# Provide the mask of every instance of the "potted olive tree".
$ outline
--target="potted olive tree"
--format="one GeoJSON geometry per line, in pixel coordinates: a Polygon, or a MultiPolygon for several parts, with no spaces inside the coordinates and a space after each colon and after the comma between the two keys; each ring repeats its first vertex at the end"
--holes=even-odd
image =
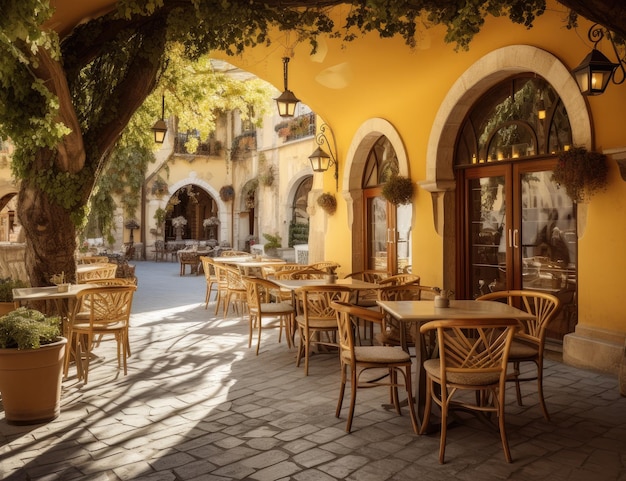
{"type": "Polygon", "coordinates": [[[46,316],[37,310],[21,307],[0,318],[0,390],[6,421],[10,424],[36,424],[50,421],[59,415],[62,374],[67,339],[60,335],[60,318],[46,316]]]}

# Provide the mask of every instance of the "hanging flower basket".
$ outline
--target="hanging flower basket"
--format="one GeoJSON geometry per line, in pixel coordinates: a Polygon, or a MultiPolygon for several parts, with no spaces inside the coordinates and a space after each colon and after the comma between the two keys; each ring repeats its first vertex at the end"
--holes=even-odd
{"type": "Polygon", "coordinates": [[[317,200],[318,205],[327,213],[332,216],[336,211],[337,205],[336,199],[334,195],[330,193],[322,193],[317,200]]]}
{"type": "Polygon", "coordinates": [[[385,199],[391,203],[396,205],[401,204],[409,204],[412,200],[414,193],[414,185],[410,178],[398,175],[394,175],[383,185],[382,194],[385,199]]]}
{"type": "Polygon", "coordinates": [[[590,152],[582,147],[574,147],[569,150],[561,153],[556,167],[553,172],[552,180],[565,188],[568,195],[575,202],[581,202],[588,201],[592,195],[605,189],[607,182],[608,167],[605,155],[597,152],[590,152]]]}
{"type": "Polygon", "coordinates": [[[232,185],[228,185],[222,187],[219,192],[221,200],[225,202],[230,201],[234,199],[235,193],[234,189],[232,185]]]}

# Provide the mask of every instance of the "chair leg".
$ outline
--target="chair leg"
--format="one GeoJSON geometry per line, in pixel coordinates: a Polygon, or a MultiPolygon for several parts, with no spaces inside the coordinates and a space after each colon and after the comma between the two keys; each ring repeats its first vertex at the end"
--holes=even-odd
{"type": "Polygon", "coordinates": [[[496,395],[495,391],[493,394],[494,400],[498,405],[497,408],[498,408],[499,426],[500,434],[504,452],[505,458],[508,463],[512,462],[510,451],[506,434],[505,421],[505,411],[504,407],[505,397],[505,390],[503,384],[496,395]]]}
{"type": "Polygon", "coordinates": [[[519,406],[523,406],[522,401],[520,385],[519,376],[520,378],[520,362],[516,361],[513,363],[514,369],[514,379],[516,391],[517,401],[519,406]]]}
{"type": "Polygon", "coordinates": [[[424,410],[424,414],[419,432],[420,435],[425,434],[427,427],[429,423],[430,416],[432,403],[432,392],[433,388],[432,384],[432,380],[428,375],[426,381],[425,405],[424,410]]]}
{"type": "Polygon", "coordinates": [[[258,337],[257,342],[256,355],[260,354],[259,353],[260,346],[261,342],[262,328],[262,317],[260,313],[256,316],[256,320],[258,324],[258,337]]]}
{"type": "Polygon", "coordinates": [[[448,395],[446,386],[441,386],[441,417],[440,440],[439,463],[444,464],[445,453],[445,449],[447,433],[448,400],[447,397],[448,395]]]}
{"type": "Polygon", "coordinates": [[[413,394],[412,380],[411,379],[412,374],[411,370],[411,366],[410,364],[406,366],[405,371],[402,372],[404,376],[405,386],[407,393],[407,397],[409,413],[415,434],[419,434],[419,424],[416,413],[415,408],[415,404],[413,394]]]}
{"type": "Polygon", "coordinates": [[[346,372],[347,366],[342,360],[341,365],[341,381],[338,401],[336,411],[336,417],[339,418],[342,407],[344,395],[345,395],[346,377],[346,372]]]}
{"type": "Polygon", "coordinates": [[[550,416],[548,412],[544,397],[543,388],[543,364],[540,359],[540,362],[536,362],[537,370],[537,383],[538,395],[542,411],[545,419],[549,422],[550,420],[550,416]]]}
{"type": "Polygon", "coordinates": [[[347,423],[346,432],[350,433],[352,424],[356,400],[358,385],[358,378],[355,366],[351,366],[351,383],[350,390],[351,388],[350,397],[350,404],[347,423]]]}

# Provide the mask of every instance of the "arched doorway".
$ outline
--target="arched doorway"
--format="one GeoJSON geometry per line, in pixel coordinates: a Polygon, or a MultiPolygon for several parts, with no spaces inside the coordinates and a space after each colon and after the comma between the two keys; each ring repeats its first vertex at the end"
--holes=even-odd
{"type": "Polygon", "coordinates": [[[203,189],[192,184],[187,184],[177,189],[167,203],[164,235],[166,241],[175,241],[177,237],[176,229],[171,220],[180,217],[184,218],[186,222],[182,229],[181,237],[183,241],[191,240],[204,241],[211,239],[219,240],[219,220],[218,203],[210,194],[203,189]]]}
{"type": "Polygon", "coordinates": [[[295,245],[308,244],[309,228],[308,197],[313,185],[313,176],[309,175],[302,178],[297,185],[292,198],[291,207],[291,214],[289,226],[289,238],[288,247],[292,247],[295,245]]]}
{"type": "Polygon", "coordinates": [[[475,298],[486,293],[510,289],[527,289],[554,294],[562,301],[562,316],[551,324],[552,336],[558,339],[573,331],[576,319],[577,265],[577,206],[552,179],[552,171],[557,162],[556,155],[572,146],[570,123],[562,101],[548,82],[533,73],[517,75],[499,83],[484,94],[472,107],[461,128],[455,151],[455,173],[457,181],[459,227],[457,231],[458,260],[457,294],[464,298],[475,298]]]}
{"type": "MultiPolygon", "coordinates": [[[[570,121],[572,144],[591,148],[591,121],[585,102],[575,81],[566,66],[550,53],[532,46],[516,45],[498,49],[486,55],[469,68],[453,85],[443,101],[433,123],[427,153],[426,180],[420,183],[421,187],[432,194],[434,223],[439,234],[443,239],[443,263],[444,285],[460,287],[457,237],[461,221],[457,218],[458,206],[454,165],[456,150],[451,148],[459,137],[460,128],[468,114],[469,110],[485,92],[500,82],[518,73],[529,72],[535,73],[543,78],[554,88],[562,102],[570,121]]],[[[582,235],[584,228],[584,217],[578,209],[578,236],[582,235]]]]}
{"type": "Polygon", "coordinates": [[[348,221],[352,228],[352,271],[371,269],[383,270],[394,273],[409,266],[412,262],[411,257],[410,238],[413,221],[413,205],[394,207],[381,196],[382,185],[388,176],[393,172],[409,177],[408,158],[402,141],[397,131],[388,121],[378,118],[367,120],[356,132],[347,156],[349,164],[344,173],[343,185],[347,186],[347,190],[344,194],[348,204],[348,221]]]}

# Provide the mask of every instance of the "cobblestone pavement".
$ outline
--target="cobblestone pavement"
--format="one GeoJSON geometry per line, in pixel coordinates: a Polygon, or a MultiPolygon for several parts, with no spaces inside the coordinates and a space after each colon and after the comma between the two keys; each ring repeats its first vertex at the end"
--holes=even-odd
{"type": "Polygon", "coordinates": [[[0,478],[11,480],[219,480],[244,479],[270,481],[282,479],[307,480],[481,480],[626,480],[626,398],[620,397],[616,376],[575,369],[553,360],[546,363],[545,391],[552,422],[545,422],[536,401],[534,383],[523,385],[525,406],[516,406],[513,389],[507,391],[507,430],[514,463],[506,464],[497,432],[470,416],[449,431],[445,465],[438,464],[439,433],[419,437],[412,432],[408,415],[400,416],[381,407],[389,397],[386,388],[360,390],[352,433],[345,433],[345,414],[338,420],[334,415],[338,392],[339,372],[336,354],[313,355],[308,378],[295,365],[295,352],[277,341],[277,331],[265,331],[258,358],[247,346],[247,322],[234,315],[225,320],[213,314],[214,305],[204,308],[205,283],[203,277],[179,276],[177,263],[137,262],[139,286],[133,307],[131,341],[132,353],[127,377],[117,371],[113,341],[104,341],[96,352],[99,358],[92,366],[88,385],[76,382],[74,370],[63,384],[62,413],[56,420],[40,426],[8,426],[0,411],[0,478]]]}

